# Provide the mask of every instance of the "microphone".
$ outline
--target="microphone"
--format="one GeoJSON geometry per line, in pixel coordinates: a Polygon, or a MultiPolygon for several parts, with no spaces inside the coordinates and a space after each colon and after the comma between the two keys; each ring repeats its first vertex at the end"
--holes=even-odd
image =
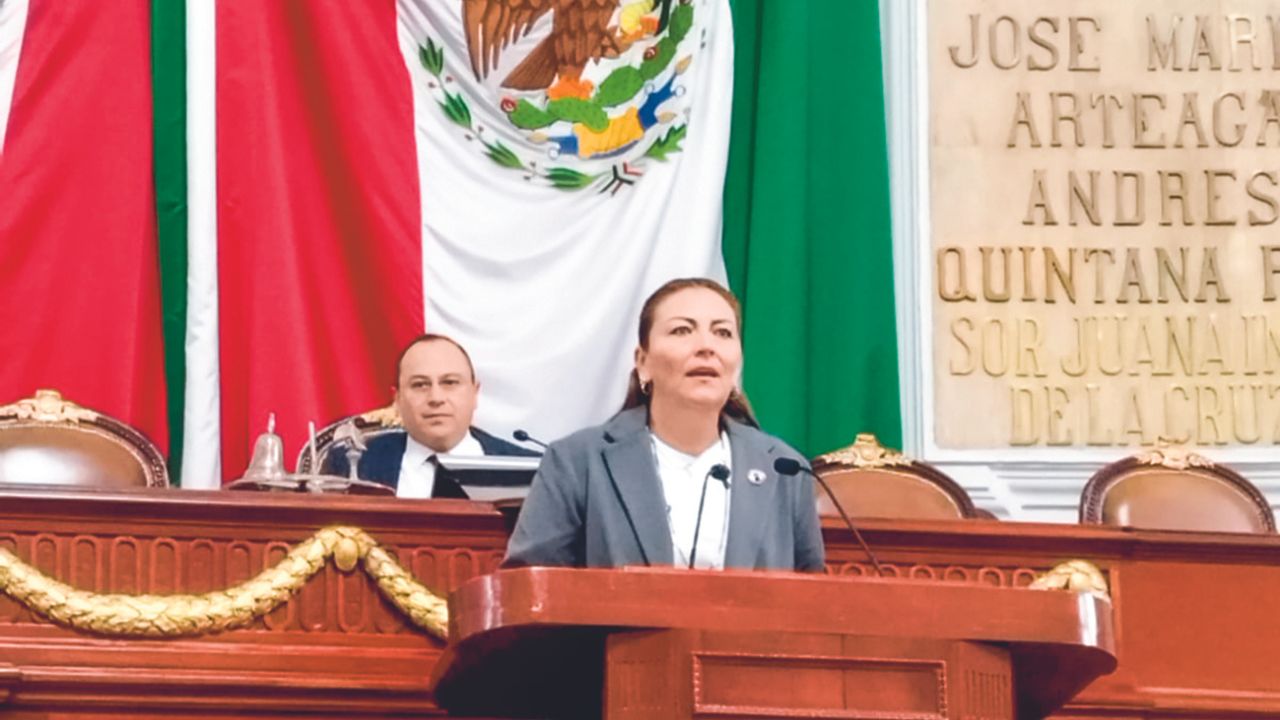
{"type": "Polygon", "coordinates": [[[529,433],[522,429],[516,429],[512,435],[515,440],[522,442],[533,443],[543,448],[544,450],[549,449],[549,445],[529,435],[529,433]]]}
{"type": "Polygon", "coordinates": [[[697,555],[697,549],[707,490],[709,480],[713,478],[721,482],[727,490],[730,485],[731,472],[728,467],[720,463],[715,463],[708,471],[704,478],[701,491],[701,496],[696,520],[695,529],[688,568],[693,570],[697,555]]]}
{"type": "Polygon", "coordinates": [[[711,467],[708,473],[711,477],[719,481],[728,488],[730,484],[731,472],[727,466],[717,463],[711,467]]]}
{"type": "Polygon", "coordinates": [[[885,576],[883,568],[858,529],[849,517],[841,505],[835,494],[825,480],[806,465],[795,459],[786,457],[779,457],[774,464],[774,470],[783,476],[795,476],[801,472],[808,474],[818,482],[831,500],[846,524],[875,568],[877,575],[881,577],[885,576]]]}

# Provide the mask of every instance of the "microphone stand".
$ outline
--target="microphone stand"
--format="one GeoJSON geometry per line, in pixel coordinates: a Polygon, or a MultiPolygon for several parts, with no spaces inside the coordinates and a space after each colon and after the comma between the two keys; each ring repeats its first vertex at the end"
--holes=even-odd
{"type": "Polygon", "coordinates": [[[852,533],[866,555],[870,560],[879,577],[886,577],[884,569],[856,526],[845,511],[834,492],[823,478],[805,465],[793,459],[779,458],[775,463],[774,469],[781,474],[793,476],[802,471],[814,478],[824,490],[838,511],[846,526],[852,533]]]}
{"type": "Polygon", "coordinates": [[[710,468],[704,476],[702,487],[689,563],[688,568],[693,569],[695,565],[702,518],[704,510],[709,479],[714,476],[718,480],[727,484],[729,470],[722,464],[717,463],[710,468]]]}
{"type": "Polygon", "coordinates": [[[825,491],[840,514],[846,525],[851,531],[864,552],[872,563],[879,577],[885,577],[885,573],[877,558],[868,545],[860,532],[844,510],[836,496],[824,479],[816,473],[810,471],[810,473],[825,491]]]}

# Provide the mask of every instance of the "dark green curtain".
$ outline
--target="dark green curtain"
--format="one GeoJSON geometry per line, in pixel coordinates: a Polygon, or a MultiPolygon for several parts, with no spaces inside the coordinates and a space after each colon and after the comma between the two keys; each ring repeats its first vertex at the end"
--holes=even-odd
{"type": "Polygon", "coordinates": [[[811,456],[850,443],[857,432],[874,431],[885,445],[901,447],[901,436],[885,110],[878,3],[874,0],[732,0],[736,50],[734,111],[730,163],[726,187],[724,250],[731,285],[744,303],[745,388],[763,425],[811,456]]]}

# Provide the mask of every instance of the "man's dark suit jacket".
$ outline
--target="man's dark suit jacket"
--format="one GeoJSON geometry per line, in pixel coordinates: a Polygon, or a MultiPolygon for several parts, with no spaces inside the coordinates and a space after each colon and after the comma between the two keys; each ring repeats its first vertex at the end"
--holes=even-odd
{"type": "MultiPolygon", "coordinates": [[[[360,479],[381,483],[393,489],[397,489],[402,460],[407,446],[407,432],[396,432],[377,436],[367,441],[367,449],[360,459],[357,473],[360,479]]],[[[469,432],[478,441],[486,455],[537,457],[539,453],[493,436],[473,426],[469,432]]],[[[458,482],[443,473],[437,472],[432,493],[432,498],[467,498],[466,493],[458,482]]],[[[339,448],[332,448],[322,464],[322,471],[327,474],[345,477],[349,474],[349,465],[344,452],[339,448]]]]}

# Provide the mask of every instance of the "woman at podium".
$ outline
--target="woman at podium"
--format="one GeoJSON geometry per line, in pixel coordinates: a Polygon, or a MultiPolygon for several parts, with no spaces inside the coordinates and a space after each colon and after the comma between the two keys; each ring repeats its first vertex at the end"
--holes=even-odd
{"type": "Polygon", "coordinates": [[[745,397],[738,389],[742,359],[740,306],[734,294],[712,280],[693,278],[669,281],[645,300],[639,320],[639,340],[627,396],[621,411],[605,424],[581,430],[551,445],[541,463],[508,546],[505,565],[616,567],[631,565],[822,571],[824,554],[811,479],[802,475],[782,476],[774,470],[775,460],[803,457],[783,442],[759,429],[745,397]]]}

